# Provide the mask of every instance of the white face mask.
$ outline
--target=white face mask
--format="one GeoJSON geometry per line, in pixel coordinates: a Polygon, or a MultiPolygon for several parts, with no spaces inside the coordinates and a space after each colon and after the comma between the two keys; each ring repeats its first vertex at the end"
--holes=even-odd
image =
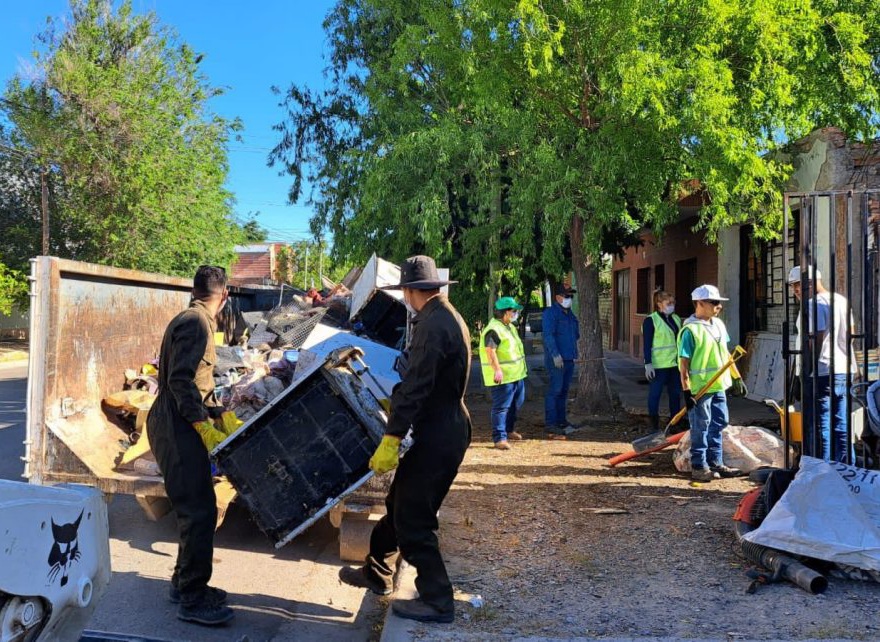
{"type": "Polygon", "coordinates": [[[403,296],[405,306],[410,316],[413,317],[417,314],[417,312],[408,299],[405,290],[403,296]]]}
{"type": "Polygon", "coordinates": [[[674,303],[673,305],[668,305],[664,307],[664,310],[665,314],[670,315],[674,313],[675,309],[674,303]]]}
{"type": "Polygon", "coordinates": [[[571,308],[572,302],[572,298],[570,297],[564,297],[561,302],[561,306],[566,309],[567,309],[571,308]]]}
{"type": "Polygon", "coordinates": [[[511,321],[512,323],[517,321],[519,317],[519,313],[515,311],[513,313],[512,311],[511,321]]]}

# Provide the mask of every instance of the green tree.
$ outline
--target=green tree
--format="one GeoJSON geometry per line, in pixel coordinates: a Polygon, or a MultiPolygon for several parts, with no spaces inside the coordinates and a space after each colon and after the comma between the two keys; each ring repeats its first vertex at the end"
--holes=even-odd
{"type": "MultiPolygon", "coordinates": [[[[464,0],[451,4],[437,1],[340,0],[325,23],[331,42],[331,76],[337,83],[322,96],[294,86],[283,101],[288,113],[274,157],[295,175],[291,198],[299,198],[304,176],[316,188],[317,227],[328,226],[343,251],[361,255],[379,247],[395,254],[421,250],[455,260],[455,273],[484,274],[490,288],[506,261],[528,273],[558,277],[573,267],[578,285],[583,359],[591,366],[602,362],[598,301],[603,253],[625,246],[646,224],[659,233],[678,216],[677,203],[686,190],[700,190],[707,198],[698,223],[713,237],[720,227],[751,222],[760,236],[772,236],[779,228],[781,186],[792,169],[774,160],[772,151],[820,126],[838,125],[857,138],[873,137],[877,130],[880,5],[874,0],[725,0],[674,0],[660,3],[641,0],[464,0]]],[[[607,411],[611,401],[604,368],[581,367],[578,402],[587,412],[607,411]]]]}
{"type": "MultiPolygon", "coordinates": [[[[197,265],[208,262],[228,265],[234,256],[233,245],[245,235],[233,219],[230,194],[223,188],[228,168],[226,145],[229,135],[239,125],[215,115],[208,107],[210,99],[220,94],[197,69],[201,57],[151,14],[135,15],[129,0],[114,8],[110,0],[72,0],[69,21],[52,21],[40,40],[33,77],[15,76],[8,85],[1,104],[10,124],[0,154],[27,159],[26,183],[31,184],[33,172],[48,178],[50,197],[50,252],[64,257],[173,274],[190,274],[197,265]]],[[[43,214],[35,206],[32,187],[15,208],[0,210],[1,223],[13,222],[21,233],[14,242],[31,239],[25,253],[9,239],[0,240],[0,257],[42,252],[40,229],[43,214]]]]}
{"type": "Polygon", "coordinates": [[[0,315],[9,315],[15,306],[21,309],[26,309],[28,292],[27,281],[25,275],[10,269],[0,262],[0,315]]]}
{"type": "Polygon", "coordinates": [[[256,219],[258,213],[249,213],[248,218],[245,222],[240,225],[243,234],[242,243],[256,243],[265,242],[268,238],[268,231],[261,226],[256,219]]]}

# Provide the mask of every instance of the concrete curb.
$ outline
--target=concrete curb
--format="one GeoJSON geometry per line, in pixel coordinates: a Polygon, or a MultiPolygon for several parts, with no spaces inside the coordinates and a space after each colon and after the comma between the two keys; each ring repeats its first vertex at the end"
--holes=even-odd
{"type": "MultiPolygon", "coordinates": [[[[390,600],[385,616],[380,642],[408,642],[414,639],[414,630],[421,625],[417,622],[397,617],[390,608],[390,600]]],[[[418,597],[414,582],[416,577],[416,569],[408,564],[404,564],[398,576],[398,589],[392,594],[391,599],[413,599],[418,597]]],[[[450,627],[455,625],[432,625],[426,626],[450,627]]]]}

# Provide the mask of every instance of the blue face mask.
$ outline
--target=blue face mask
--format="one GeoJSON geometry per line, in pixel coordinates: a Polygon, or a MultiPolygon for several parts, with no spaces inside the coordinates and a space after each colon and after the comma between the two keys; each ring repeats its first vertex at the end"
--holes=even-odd
{"type": "Polygon", "coordinates": [[[566,309],[567,309],[571,308],[572,302],[572,298],[570,297],[564,297],[562,301],[561,302],[561,306],[566,309]]]}
{"type": "Polygon", "coordinates": [[[674,313],[675,311],[675,306],[676,305],[672,304],[664,307],[664,312],[666,315],[670,315],[674,313]]]}

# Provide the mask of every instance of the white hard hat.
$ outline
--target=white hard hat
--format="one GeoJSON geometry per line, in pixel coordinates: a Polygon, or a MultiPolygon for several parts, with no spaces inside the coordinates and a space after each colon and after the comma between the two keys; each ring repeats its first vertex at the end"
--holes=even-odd
{"type": "MultiPolygon", "coordinates": [[[[801,270],[800,266],[795,266],[789,271],[787,282],[789,284],[800,283],[801,279],[801,270]]],[[[812,267],[808,267],[807,272],[807,280],[811,281],[813,272],[812,267]]],[[[818,267],[815,272],[816,279],[820,281],[822,277],[818,267]]]]}
{"type": "Polygon", "coordinates": [[[729,299],[721,296],[720,292],[716,286],[708,284],[704,284],[692,291],[691,296],[693,301],[709,300],[728,301],[729,299]]]}

